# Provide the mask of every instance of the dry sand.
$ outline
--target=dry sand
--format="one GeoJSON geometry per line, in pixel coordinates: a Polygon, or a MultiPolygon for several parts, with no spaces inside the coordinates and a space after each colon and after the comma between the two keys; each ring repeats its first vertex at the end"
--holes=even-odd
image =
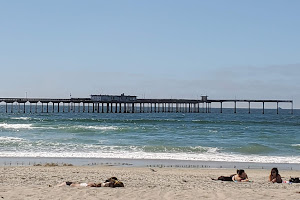
{"type": "MultiPolygon", "coordinates": [[[[2,166],[0,168],[1,172],[0,185],[0,199],[14,200],[15,199],[21,200],[25,199],[36,200],[44,199],[53,200],[65,200],[86,199],[90,200],[97,199],[178,199],[253,199],[300,199],[300,183],[289,184],[285,183],[279,184],[268,183],[268,177],[270,169],[246,169],[249,179],[254,182],[242,183],[215,181],[210,179],[223,175],[229,175],[234,173],[236,169],[170,168],[128,167],[114,166],[58,166],[54,167],[38,166],[2,166]],[[74,187],[66,186],[58,187],[57,184],[67,181],[92,182],[104,181],[111,176],[115,176],[125,183],[125,188],[104,188],[74,187]]],[[[279,170],[283,180],[289,180],[289,177],[300,177],[300,171],[289,170],[289,171],[279,170]]]]}

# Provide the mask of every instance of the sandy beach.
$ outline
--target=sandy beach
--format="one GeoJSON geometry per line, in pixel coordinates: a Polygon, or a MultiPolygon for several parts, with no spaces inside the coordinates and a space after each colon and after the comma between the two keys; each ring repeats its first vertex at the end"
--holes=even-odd
{"type": "MultiPolygon", "coordinates": [[[[254,182],[242,183],[215,181],[210,179],[223,175],[229,175],[235,173],[236,169],[216,169],[212,168],[206,169],[200,168],[140,167],[102,166],[1,166],[0,191],[0,198],[12,200],[21,199],[29,199],[33,200],[44,199],[70,200],[77,199],[154,199],[300,199],[300,183],[287,184],[287,183],[278,184],[269,183],[268,180],[270,169],[245,169],[249,177],[254,182]],[[104,181],[111,176],[115,176],[125,183],[125,188],[103,188],[56,186],[63,182],[69,181],[88,182],[97,182],[104,181]]],[[[300,171],[292,170],[279,170],[284,181],[289,180],[290,176],[295,177],[300,177],[300,171]]]]}

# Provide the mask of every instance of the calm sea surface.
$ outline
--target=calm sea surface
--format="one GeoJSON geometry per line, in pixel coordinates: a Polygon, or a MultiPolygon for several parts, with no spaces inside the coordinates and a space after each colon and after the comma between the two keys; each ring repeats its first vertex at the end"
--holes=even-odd
{"type": "Polygon", "coordinates": [[[249,115],[248,110],[239,109],[237,114],[233,114],[233,109],[225,109],[223,114],[218,113],[220,109],[213,109],[211,113],[136,113],[132,114],[98,113],[35,113],[5,113],[5,108],[1,104],[0,111],[0,157],[63,157],[86,158],[128,158],[196,160],[209,161],[215,161],[285,163],[300,163],[300,110],[294,110],[294,115],[289,114],[290,110],[280,110],[280,114],[276,115],[276,110],[266,110],[266,114],[263,115],[261,110],[252,109],[249,115]]]}

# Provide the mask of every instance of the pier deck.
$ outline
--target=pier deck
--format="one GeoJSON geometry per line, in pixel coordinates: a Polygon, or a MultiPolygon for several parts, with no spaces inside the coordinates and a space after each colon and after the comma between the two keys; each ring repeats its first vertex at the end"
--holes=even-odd
{"type": "Polygon", "coordinates": [[[19,112],[38,112],[38,110],[41,112],[75,112],[120,113],[133,113],[137,112],[141,113],[164,112],[174,112],[203,113],[211,113],[211,103],[220,103],[220,113],[223,113],[223,103],[234,103],[234,113],[236,113],[237,105],[238,102],[248,103],[248,112],[251,113],[251,103],[262,103],[262,113],[265,114],[265,103],[277,103],[277,115],[279,112],[279,103],[291,103],[291,113],[293,114],[293,100],[271,100],[265,99],[261,100],[233,99],[222,99],[218,100],[212,99],[208,99],[207,96],[202,96],[202,99],[136,99],[131,101],[123,100],[96,101],[89,98],[71,98],[67,99],[47,98],[0,98],[0,103],[4,101],[5,107],[5,112],[9,112],[13,113],[16,109],[19,112]],[[41,108],[37,109],[39,105],[41,108]],[[35,103],[35,106],[31,105],[35,103]]]}

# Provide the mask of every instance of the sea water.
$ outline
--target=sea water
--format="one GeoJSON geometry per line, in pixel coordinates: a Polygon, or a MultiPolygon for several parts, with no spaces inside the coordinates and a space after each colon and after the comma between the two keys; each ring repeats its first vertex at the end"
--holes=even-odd
{"type": "Polygon", "coordinates": [[[264,115],[261,110],[252,109],[249,115],[247,109],[238,109],[236,114],[230,109],[225,109],[221,114],[218,109],[212,109],[212,113],[89,113],[77,112],[24,113],[6,113],[3,104],[0,108],[0,157],[27,157],[80,158],[113,158],[136,159],[161,159],[209,161],[246,162],[271,163],[300,163],[300,111],[295,109],[292,115],[289,110],[280,110],[280,114],[276,114],[276,110],[266,110],[264,115]]]}

